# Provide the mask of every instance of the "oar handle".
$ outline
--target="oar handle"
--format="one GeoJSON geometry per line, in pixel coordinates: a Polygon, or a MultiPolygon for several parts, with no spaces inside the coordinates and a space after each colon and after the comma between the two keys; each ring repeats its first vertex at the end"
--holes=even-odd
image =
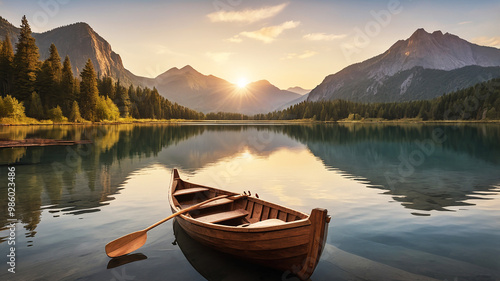
{"type": "Polygon", "coordinates": [[[171,219],[172,218],[184,213],[185,213],[198,208],[203,205],[216,200],[228,197],[230,195],[222,195],[207,200],[190,207],[179,211],[156,223],[148,227],[149,228],[144,229],[144,231],[148,231],[157,226],[171,219]]]}

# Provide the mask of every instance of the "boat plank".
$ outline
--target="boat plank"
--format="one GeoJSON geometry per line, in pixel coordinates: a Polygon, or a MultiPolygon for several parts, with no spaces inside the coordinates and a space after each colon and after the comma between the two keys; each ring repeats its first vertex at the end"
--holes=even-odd
{"type": "MultiPolygon", "coordinates": [[[[231,254],[235,254],[238,256],[244,256],[245,258],[265,260],[270,260],[286,258],[290,258],[300,256],[306,256],[308,248],[308,243],[300,244],[291,246],[272,249],[268,249],[252,247],[242,247],[236,248],[232,247],[228,244],[224,243],[222,245],[218,242],[211,241],[210,237],[202,236],[196,233],[187,233],[192,237],[197,240],[207,245],[217,248],[224,252],[231,254]]],[[[274,242],[274,244],[280,244],[275,242],[274,242]]]]}
{"type": "Polygon", "coordinates": [[[263,206],[262,204],[255,204],[254,207],[254,209],[252,217],[258,219],[256,220],[260,221],[262,212],[263,206]]]}
{"type": "Polygon", "coordinates": [[[265,220],[269,218],[270,207],[268,206],[264,206],[262,212],[261,220],[265,220]]]}
{"type": "Polygon", "coordinates": [[[258,203],[254,203],[254,207],[250,217],[249,220],[252,223],[260,221],[260,217],[262,212],[263,205],[258,203]]]}
{"type": "Polygon", "coordinates": [[[272,209],[276,209],[280,211],[283,211],[287,213],[293,214],[302,219],[306,218],[309,216],[308,215],[286,207],[263,200],[259,198],[249,197],[248,200],[251,201],[268,206],[272,209]]]}
{"type": "Polygon", "coordinates": [[[266,250],[276,250],[285,249],[298,246],[303,245],[307,246],[309,242],[309,235],[305,235],[291,236],[286,239],[280,238],[260,240],[248,241],[243,242],[237,240],[225,239],[217,238],[200,234],[189,233],[195,236],[206,241],[215,246],[222,246],[240,250],[250,250],[255,251],[266,250]]]}
{"type": "Polygon", "coordinates": [[[175,196],[177,196],[189,194],[200,192],[209,191],[209,189],[208,188],[200,187],[196,187],[192,188],[188,188],[176,190],[173,194],[175,196]]]}
{"type": "Polygon", "coordinates": [[[278,219],[282,220],[286,222],[287,214],[286,212],[282,211],[280,211],[278,217],[278,219]]]}
{"type": "Polygon", "coordinates": [[[278,210],[273,208],[274,209],[271,209],[269,217],[270,219],[274,219],[278,218],[278,210]]]}
{"type": "Polygon", "coordinates": [[[271,227],[263,229],[255,228],[238,228],[239,232],[228,231],[226,230],[214,229],[220,225],[210,225],[214,228],[203,227],[184,220],[179,220],[179,222],[183,228],[188,232],[193,232],[198,233],[216,238],[239,241],[243,242],[250,241],[256,241],[270,239],[285,239],[292,236],[299,235],[309,235],[310,231],[310,224],[300,225],[297,227],[282,229],[286,224],[276,227],[271,227]],[[268,229],[273,229],[275,230],[268,231],[268,229]]]}
{"type": "Polygon", "coordinates": [[[249,213],[251,214],[253,210],[254,204],[254,202],[249,200],[247,204],[246,209],[248,212],[249,213]]]}
{"type": "Polygon", "coordinates": [[[222,212],[214,214],[199,217],[195,218],[197,220],[201,222],[210,223],[215,223],[229,220],[244,217],[248,215],[248,212],[243,210],[233,210],[235,211],[222,212]]]}
{"type": "MultiPolygon", "coordinates": [[[[205,204],[199,207],[198,209],[204,209],[217,206],[228,204],[233,202],[234,201],[226,198],[222,198],[205,204]]],[[[194,199],[196,200],[183,201],[181,205],[181,209],[184,209],[200,203],[202,201],[207,200],[205,199],[200,200],[194,199]]]]}

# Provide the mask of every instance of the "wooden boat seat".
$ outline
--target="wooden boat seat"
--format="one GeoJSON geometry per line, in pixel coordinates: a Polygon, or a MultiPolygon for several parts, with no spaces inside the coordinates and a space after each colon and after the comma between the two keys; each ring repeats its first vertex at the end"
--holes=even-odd
{"type": "Polygon", "coordinates": [[[279,219],[268,219],[266,220],[265,220],[253,223],[245,227],[249,228],[262,227],[267,227],[281,225],[287,223],[279,219]]]}
{"type": "MultiPolygon", "coordinates": [[[[197,208],[198,210],[200,209],[204,209],[217,206],[228,204],[234,202],[234,200],[231,200],[227,198],[222,198],[205,204],[197,208]]],[[[201,202],[197,200],[193,200],[191,201],[187,201],[180,203],[181,210],[182,209],[186,209],[199,203],[201,202]]]]}
{"type": "Polygon", "coordinates": [[[216,223],[233,219],[240,218],[247,216],[249,213],[245,210],[238,209],[238,210],[216,213],[214,214],[197,217],[195,219],[201,222],[210,223],[216,223]]]}
{"type": "Polygon", "coordinates": [[[209,191],[209,189],[208,188],[200,187],[195,187],[197,188],[193,188],[181,189],[177,190],[172,194],[175,196],[177,196],[182,195],[195,193],[200,192],[209,191]]]}

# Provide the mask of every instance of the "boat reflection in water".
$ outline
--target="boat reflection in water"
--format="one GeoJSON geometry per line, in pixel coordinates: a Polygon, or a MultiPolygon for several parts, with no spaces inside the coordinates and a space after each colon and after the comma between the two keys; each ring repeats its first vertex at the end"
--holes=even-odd
{"type": "Polygon", "coordinates": [[[239,260],[231,256],[215,250],[200,243],[190,237],[182,228],[179,224],[176,219],[173,224],[174,233],[176,240],[175,244],[178,245],[184,255],[195,270],[208,280],[237,280],[241,281],[266,280],[279,280],[287,278],[286,273],[276,270],[239,260]]]}

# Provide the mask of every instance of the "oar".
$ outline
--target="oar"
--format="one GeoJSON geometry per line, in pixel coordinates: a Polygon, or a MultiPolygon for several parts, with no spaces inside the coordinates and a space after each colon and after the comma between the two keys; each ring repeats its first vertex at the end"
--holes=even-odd
{"type": "MultiPolygon", "coordinates": [[[[217,197],[212,198],[190,207],[179,211],[156,223],[142,230],[131,233],[114,240],[108,243],[105,247],[106,254],[110,257],[116,257],[124,255],[132,252],[136,250],[144,245],[147,239],[147,232],[157,226],[179,215],[190,211],[196,209],[205,204],[219,199],[228,197],[228,195],[222,195],[217,197]]],[[[233,200],[239,198],[236,196],[232,198],[229,198],[233,200]]]]}

